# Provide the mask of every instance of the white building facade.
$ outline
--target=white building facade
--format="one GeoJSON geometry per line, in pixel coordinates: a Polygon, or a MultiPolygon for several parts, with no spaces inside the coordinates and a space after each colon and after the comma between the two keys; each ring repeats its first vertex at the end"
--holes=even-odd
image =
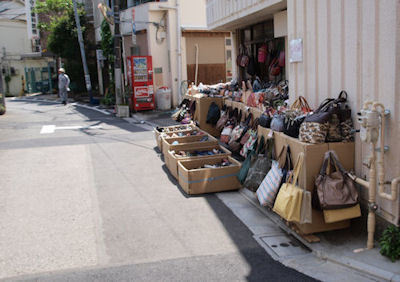
{"type": "MultiPolygon", "coordinates": [[[[233,47],[233,58],[236,58],[242,36],[246,37],[246,30],[251,30],[252,37],[258,30],[250,27],[264,21],[273,21],[273,38],[285,38],[286,51],[288,51],[288,42],[295,39],[302,39],[302,59],[298,62],[289,63],[290,52],[286,52],[286,77],[289,81],[290,97],[292,101],[299,96],[305,96],[313,108],[317,107],[325,98],[336,97],[341,90],[346,90],[353,115],[353,121],[366,100],[382,102],[391,114],[386,120],[385,143],[390,149],[385,155],[385,164],[386,180],[390,180],[400,175],[400,146],[398,141],[400,136],[400,104],[399,100],[400,82],[400,2],[393,0],[384,1],[361,0],[207,0],[207,23],[210,30],[230,31],[234,34],[233,47]]],[[[378,214],[390,222],[399,224],[399,199],[393,202],[377,197],[379,207],[378,214]]],[[[370,151],[368,146],[356,135],[355,167],[357,175],[364,177],[368,175],[368,168],[363,165],[370,151]]],[[[236,64],[233,72],[240,76],[240,69],[236,64]]],[[[367,198],[367,190],[363,188],[363,199],[367,198]]]]}

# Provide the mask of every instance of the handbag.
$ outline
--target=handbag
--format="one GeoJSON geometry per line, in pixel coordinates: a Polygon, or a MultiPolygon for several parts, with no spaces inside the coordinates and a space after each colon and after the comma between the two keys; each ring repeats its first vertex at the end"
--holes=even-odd
{"type": "Polygon", "coordinates": [[[272,119],[271,122],[270,126],[272,130],[279,132],[283,132],[284,128],[284,121],[285,117],[283,115],[279,114],[275,114],[272,119]]]}
{"type": "Polygon", "coordinates": [[[268,111],[266,111],[260,116],[259,121],[259,125],[265,128],[270,128],[271,121],[272,119],[268,111]]]}
{"type": "Polygon", "coordinates": [[[297,179],[302,167],[304,157],[304,153],[299,153],[297,161],[294,170],[289,179],[287,183],[283,184],[279,191],[274,204],[273,211],[280,215],[280,216],[288,221],[292,221],[300,223],[301,219],[301,211],[303,195],[304,190],[296,185],[297,179]]]}
{"type": "Polygon", "coordinates": [[[256,192],[257,197],[259,201],[262,206],[266,206],[273,207],[275,199],[279,189],[283,175],[282,167],[286,158],[287,148],[285,144],[282,148],[278,156],[277,161],[272,161],[271,168],[266,175],[258,188],[256,192]]]}
{"type": "Polygon", "coordinates": [[[257,134],[258,118],[253,121],[252,128],[251,128],[247,131],[245,135],[248,135],[248,139],[247,140],[244,144],[240,151],[240,155],[244,157],[246,157],[248,153],[249,150],[253,150],[253,148],[255,145],[258,138],[257,139],[257,134]]]}
{"type": "Polygon", "coordinates": [[[293,103],[290,108],[292,110],[300,110],[304,113],[308,113],[312,111],[312,110],[309,105],[307,101],[303,96],[299,96],[293,103]]]}
{"type": "Polygon", "coordinates": [[[353,124],[351,116],[351,110],[347,104],[347,96],[348,96],[346,91],[341,91],[338,96],[338,97],[331,106],[332,108],[332,116],[329,122],[329,125],[327,137],[327,141],[332,142],[339,142],[343,141],[348,142],[354,141],[353,124]]]}
{"type": "Polygon", "coordinates": [[[284,114],[284,127],[283,132],[287,135],[298,139],[300,127],[306,117],[300,109],[290,109],[292,110],[287,110],[284,114]]]}
{"type": "MultiPolygon", "coordinates": [[[[238,124],[232,131],[230,140],[228,144],[231,151],[235,152],[239,152],[242,146],[241,142],[240,144],[241,139],[246,133],[249,127],[249,124],[252,118],[252,113],[249,113],[249,114],[246,119],[238,124]]],[[[241,116],[242,114],[240,110],[239,118],[239,120],[241,116]]]]}
{"type": "Polygon", "coordinates": [[[221,133],[220,140],[223,143],[228,144],[228,143],[230,140],[231,134],[234,127],[236,126],[238,114],[238,110],[236,107],[229,115],[229,117],[221,133]]]}
{"type": "Polygon", "coordinates": [[[267,54],[267,46],[268,45],[264,44],[262,46],[258,48],[258,62],[261,63],[265,63],[266,58],[267,54]]]}
{"type": "Polygon", "coordinates": [[[245,160],[242,164],[242,165],[238,173],[237,177],[240,183],[243,184],[246,178],[250,167],[251,161],[253,157],[255,154],[256,153],[252,150],[248,155],[245,160]]]}
{"type": "Polygon", "coordinates": [[[315,112],[305,117],[304,122],[300,125],[299,134],[299,139],[301,142],[305,142],[314,144],[323,143],[325,142],[329,127],[329,122],[333,109],[331,106],[334,103],[335,99],[329,98],[324,100],[315,112]]]}
{"type": "Polygon", "coordinates": [[[251,166],[249,170],[248,174],[244,183],[244,187],[254,192],[256,192],[266,175],[271,168],[272,162],[272,154],[274,147],[274,142],[272,138],[268,139],[265,152],[262,154],[264,147],[264,136],[261,136],[259,147],[257,153],[255,162],[251,166]]]}
{"type": "Polygon", "coordinates": [[[335,152],[331,150],[325,153],[324,161],[319,174],[315,181],[315,185],[317,188],[317,193],[320,206],[323,210],[328,209],[338,209],[351,207],[358,204],[358,192],[353,181],[347,174],[345,170],[339,161],[335,152]],[[336,170],[328,172],[328,164],[331,164],[331,169],[332,167],[336,170]]]}
{"type": "Polygon", "coordinates": [[[217,121],[216,128],[218,131],[222,131],[227,121],[229,116],[229,112],[233,111],[232,110],[230,107],[223,111],[223,112],[221,111],[220,119],[217,121]]]}
{"type": "Polygon", "coordinates": [[[323,210],[324,219],[325,223],[331,223],[341,221],[348,219],[356,218],[361,216],[361,212],[359,203],[357,205],[347,208],[331,210],[323,210]]]}

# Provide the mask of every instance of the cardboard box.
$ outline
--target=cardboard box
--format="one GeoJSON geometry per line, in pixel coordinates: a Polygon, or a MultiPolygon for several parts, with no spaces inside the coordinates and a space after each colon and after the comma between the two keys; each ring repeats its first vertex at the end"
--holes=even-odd
{"type": "Polygon", "coordinates": [[[282,133],[279,135],[285,140],[285,144],[289,146],[291,154],[293,165],[294,166],[300,153],[303,152],[304,154],[304,160],[303,164],[302,169],[299,176],[298,181],[299,186],[305,188],[309,191],[313,191],[315,184],[315,179],[319,174],[321,167],[323,163],[325,152],[329,150],[328,143],[314,144],[307,143],[301,142],[297,138],[293,138],[282,133]]]}
{"type": "Polygon", "coordinates": [[[241,188],[241,185],[237,178],[237,174],[240,170],[241,164],[230,156],[226,157],[215,157],[211,158],[194,160],[178,161],[179,183],[184,191],[189,195],[234,190],[241,188]],[[221,162],[224,158],[228,158],[233,165],[225,167],[213,168],[200,168],[205,164],[216,164],[221,162]]]}
{"type": "Polygon", "coordinates": [[[163,133],[167,132],[168,133],[172,132],[173,133],[182,132],[184,131],[198,129],[194,124],[190,124],[186,125],[179,125],[169,126],[165,127],[153,128],[153,132],[154,132],[158,148],[162,151],[162,144],[160,135],[163,133]],[[161,129],[164,131],[159,131],[159,129],[161,129]]]}
{"type": "Polygon", "coordinates": [[[168,151],[166,155],[165,156],[165,162],[169,170],[173,176],[177,179],[178,179],[178,161],[185,160],[195,160],[200,159],[211,158],[217,156],[230,156],[231,152],[227,149],[219,145],[211,145],[213,146],[198,147],[200,148],[180,150],[186,152],[203,151],[217,149],[221,150],[223,153],[215,155],[199,156],[192,156],[186,157],[176,156],[172,151],[168,151]]]}
{"type": "Polygon", "coordinates": [[[355,143],[353,142],[341,142],[335,143],[331,142],[333,143],[328,143],[329,150],[333,150],[337,153],[340,162],[347,171],[349,171],[354,170],[355,162],[355,143]]]}
{"type": "Polygon", "coordinates": [[[178,151],[188,149],[194,149],[210,145],[217,145],[219,141],[210,135],[206,134],[201,135],[187,136],[183,137],[165,138],[161,138],[162,142],[162,152],[165,156],[168,152],[168,150],[173,150],[178,151]],[[208,136],[208,141],[200,141],[204,136],[208,136]],[[179,141],[179,144],[173,145],[171,144],[175,141],[179,141]]]}
{"type": "Polygon", "coordinates": [[[201,129],[216,137],[220,136],[220,131],[215,128],[215,125],[209,124],[206,122],[207,118],[208,111],[211,104],[211,103],[215,102],[221,110],[223,103],[223,98],[221,97],[206,97],[208,96],[201,97],[195,96],[196,101],[196,105],[195,120],[198,121],[198,124],[200,128],[201,129]]]}

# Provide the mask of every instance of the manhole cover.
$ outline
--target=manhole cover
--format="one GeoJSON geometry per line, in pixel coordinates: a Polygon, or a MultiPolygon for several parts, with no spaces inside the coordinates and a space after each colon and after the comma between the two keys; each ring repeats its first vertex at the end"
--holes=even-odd
{"type": "Polygon", "coordinates": [[[309,253],[309,251],[302,246],[295,238],[289,236],[283,235],[280,235],[276,236],[264,236],[260,237],[261,241],[269,247],[269,249],[273,251],[277,256],[281,257],[301,255],[309,253]]]}

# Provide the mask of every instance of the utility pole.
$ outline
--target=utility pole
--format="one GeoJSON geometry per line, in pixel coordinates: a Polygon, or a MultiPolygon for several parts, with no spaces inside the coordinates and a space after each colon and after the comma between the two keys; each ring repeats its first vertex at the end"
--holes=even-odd
{"type": "Polygon", "coordinates": [[[0,70],[0,115],[2,115],[4,114],[6,110],[5,105],[5,93],[3,91],[3,84],[2,73],[0,70]]]}
{"type": "Polygon", "coordinates": [[[122,90],[121,67],[121,41],[120,26],[119,28],[120,22],[120,0],[115,0],[113,9],[114,13],[114,22],[115,26],[114,35],[114,43],[115,59],[114,68],[115,80],[115,84],[116,104],[118,105],[122,104],[122,99],[121,94],[122,90]]]}
{"type": "Polygon", "coordinates": [[[77,7],[76,0],[72,0],[73,2],[73,7],[74,11],[75,19],[78,35],[78,41],[79,41],[81,57],[84,70],[84,72],[86,88],[88,92],[90,100],[90,103],[93,104],[92,88],[91,83],[90,76],[86,61],[83,38],[82,33],[79,16],[77,11],[77,7]]]}

